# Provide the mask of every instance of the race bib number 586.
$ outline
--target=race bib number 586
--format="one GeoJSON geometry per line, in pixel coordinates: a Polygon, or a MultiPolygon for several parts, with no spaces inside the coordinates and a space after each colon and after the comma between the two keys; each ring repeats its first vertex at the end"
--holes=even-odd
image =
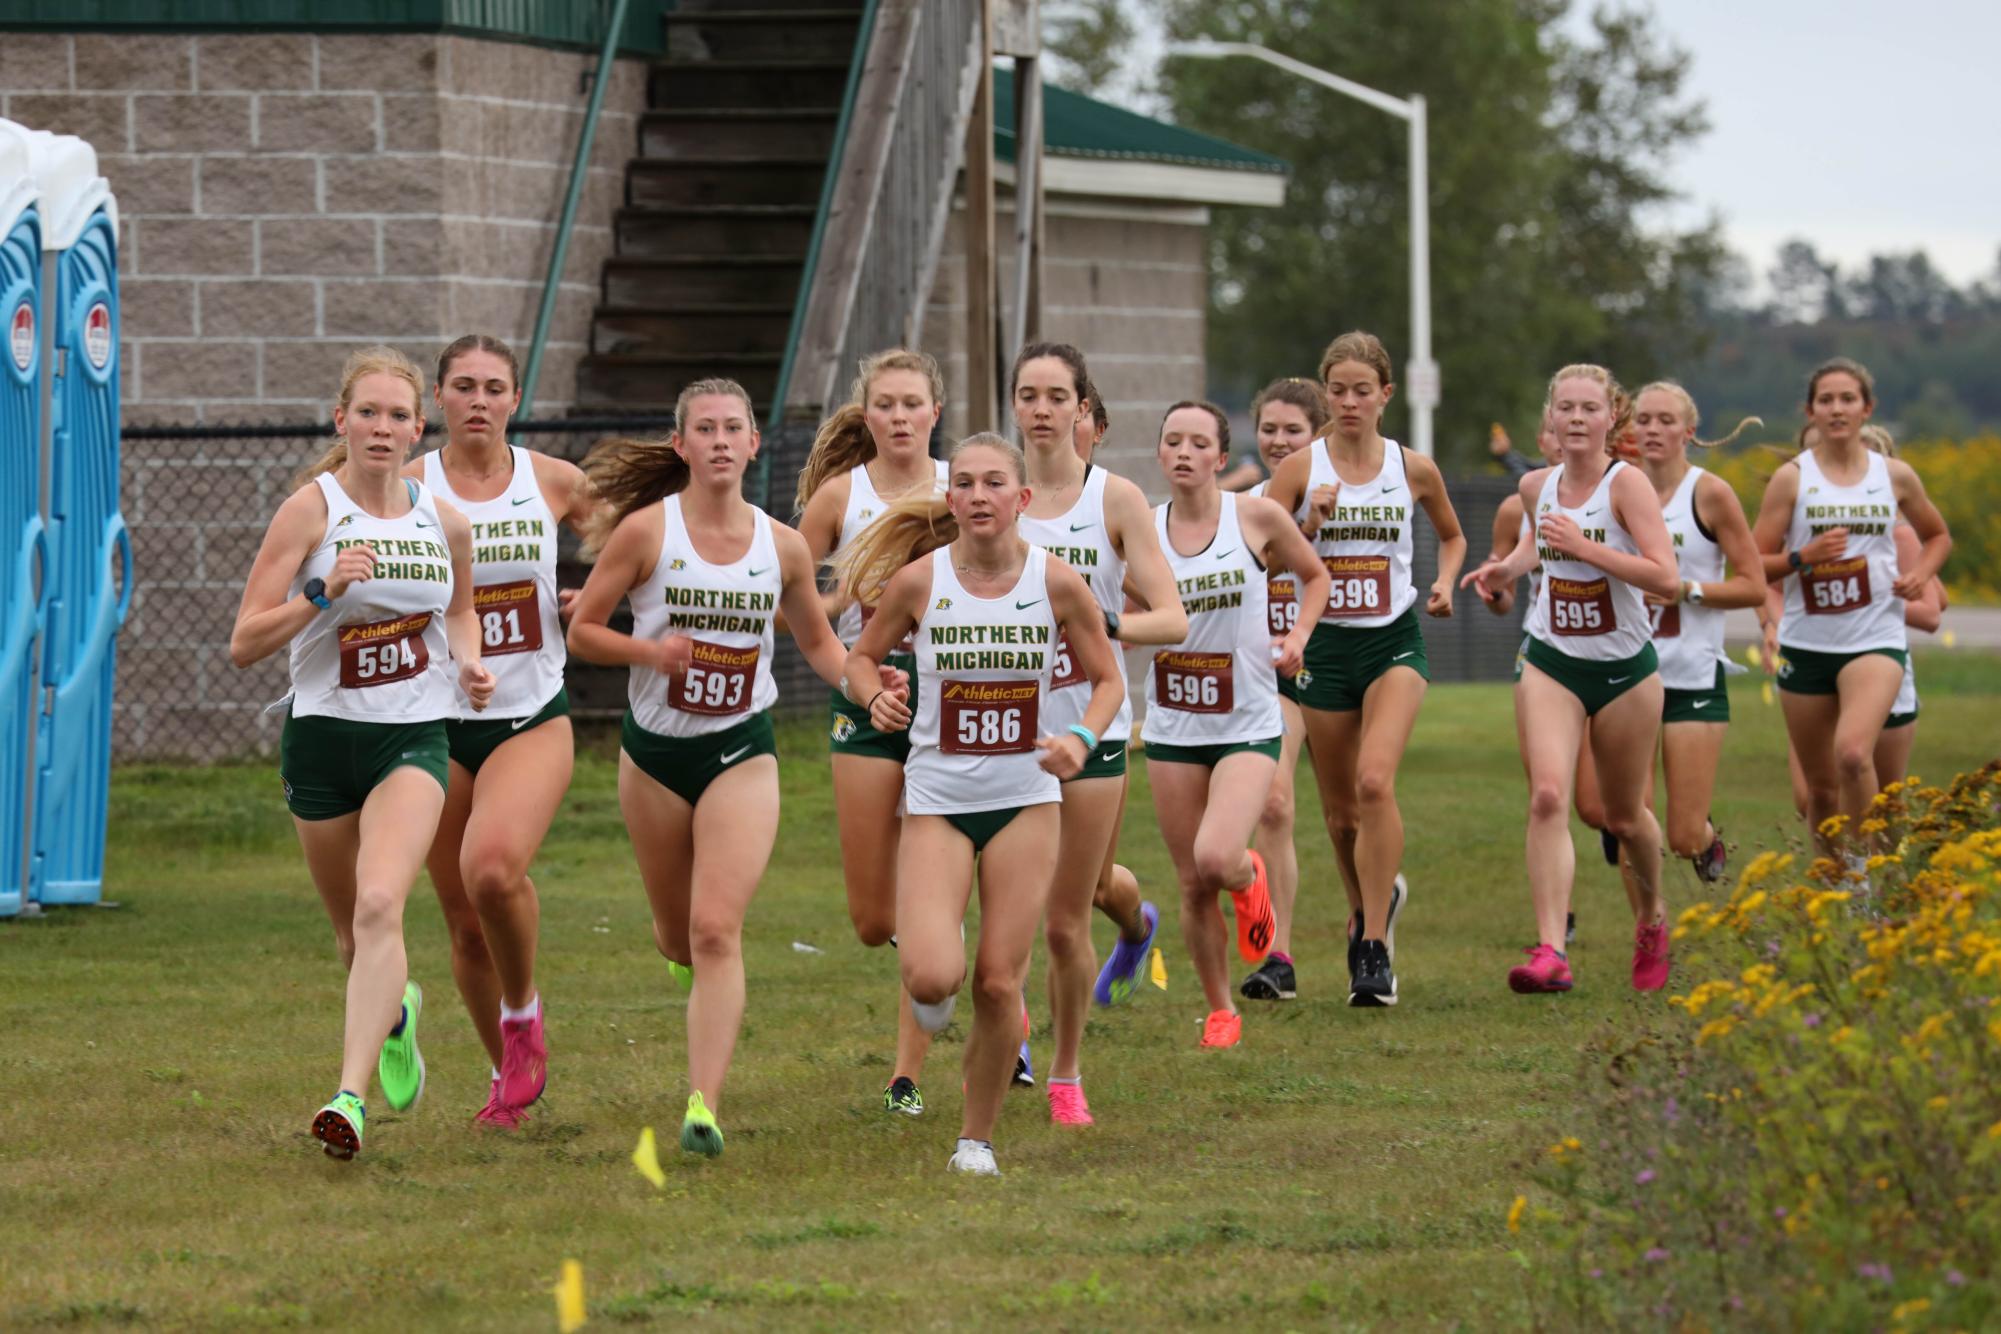
{"type": "Polygon", "coordinates": [[[340,626],[338,633],[339,661],[339,685],[347,689],[369,688],[415,677],[424,672],[428,665],[428,651],[422,635],[432,620],[429,612],[377,622],[340,626]]]}
{"type": "Polygon", "coordinates": [[[985,755],[1023,753],[1034,750],[1039,716],[1040,686],[1035,680],[972,682],[948,680],[942,683],[939,696],[940,722],[940,751],[947,754],[985,755]]]}

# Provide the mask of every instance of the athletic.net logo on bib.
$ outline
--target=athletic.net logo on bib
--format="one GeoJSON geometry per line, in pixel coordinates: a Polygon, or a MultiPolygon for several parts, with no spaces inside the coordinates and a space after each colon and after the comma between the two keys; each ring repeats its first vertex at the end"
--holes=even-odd
{"type": "Polygon", "coordinates": [[[940,693],[940,751],[947,754],[986,755],[1025,753],[1034,749],[1039,716],[1040,686],[1036,680],[987,682],[943,681],[940,693]]]}
{"type": "Polygon", "coordinates": [[[536,651],[542,647],[542,627],[536,581],[528,580],[474,587],[473,608],[481,625],[483,654],[493,656],[536,651]]]}
{"type": "Polygon", "coordinates": [[[691,662],[685,672],[672,680],[671,703],[683,712],[715,716],[729,715],[744,711],[761,651],[759,646],[732,648],[700,640],[691,640],[691,662]]]}
{"type": "Polygon", "coordinates": [[[1838,615],[1852,612],[1871,604],[1872,592],[1867,557],[1859,556],[1815,565],[1802,575],[1802,600],[1805,613],[1809,615],[1838,615]]]}
{"type": "Polygon", "coordinates": [[[340,687],[350,689],[368,688],[416,677],[428,667],[428,649],[422,637],[431,620],[430,612],[376,622],[341,626],[338,633],[340,687]]]}
{"type": "Polygon", "coordinates": [[[1338,620],[1382,615],[1387,613],[1390,597],[1390,557],[1378,555],[1323,557],[1331,582],[1323,620],[1338,620]]]}
{"type": "Polygon", "coordinates": [[[1551,576],[1548,581],[1551,600],[1551,622],[1554,633],[1566,636],[1593,636],[1611,633],[1618,627],[1607,577],[1584,581],[1551,576]]]}
{"type": "Polygon", "coordinates": [[[1183,712],[1207,714],[1229,714],[1234,708],[1232,654],[1166,650],[1155,654],[1155,699],[1158,706],[1183,712]]]}

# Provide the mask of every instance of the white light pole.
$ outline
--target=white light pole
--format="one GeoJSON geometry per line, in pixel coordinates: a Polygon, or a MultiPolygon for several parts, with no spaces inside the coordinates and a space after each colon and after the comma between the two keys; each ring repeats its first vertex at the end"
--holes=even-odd
{"type": "Polygon", "coordinates": [[[1428,220],[1427,114],[1424,97],[1396,98],[1253,43],[1201,41],[1169,43],[1166,54],[1202,58],[1245,56],[1266,62],[1297,76],[1382,110],[1407,122],[1410,158],[1410,286],[1412,347],[1404,386],[1411,402],[1414,449],[1426,457],[1434,456],[1433,413],[1440,399],[1440,372],[1432,357],[1430,303],[1428,220]]]}

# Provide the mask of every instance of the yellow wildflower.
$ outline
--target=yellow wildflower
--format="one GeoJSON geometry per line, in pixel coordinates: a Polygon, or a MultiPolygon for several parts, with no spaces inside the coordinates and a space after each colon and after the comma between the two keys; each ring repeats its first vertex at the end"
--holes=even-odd
{"type": "Polygon", "coordinates": [[[1506,1220],[1507,1228],[1512,1235],[1520,1232],[1521,1222],[1527,1206],[1526,1196],[1517,1194],[1508,1211],[1506,1220]]]}

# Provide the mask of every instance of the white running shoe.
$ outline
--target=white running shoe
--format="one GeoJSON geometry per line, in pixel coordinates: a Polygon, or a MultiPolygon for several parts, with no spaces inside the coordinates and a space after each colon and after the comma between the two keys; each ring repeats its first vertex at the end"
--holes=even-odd
{"type": "Polygon", "coordinates": [[[1400,872],[1394,877],[1392,898],[1387,912],[1384,940],[1391,964],[1394,964],[1395,946],[1395,930],[1398,918],[1408,899],[1408,884],[1404,875],[1400,872]]]}
{"type": "Polygon", "coordinates": [[[912,998],[911,1005],[914,1019],[925,1032],[935,1035],[943,1030],[949,1023],[955,1008],[957,995],[956,991],[938,1003],[921,1003],[912,998]]]}
{"type": "Polygon", "coordinates": [[[996,1163],[992,1147],[988,1142],[962,1138],[957,1141],[955,1152],[948,1161],[948,1171],[966,1174],[997,1177],[1001,1175],[996,1163]]]}

